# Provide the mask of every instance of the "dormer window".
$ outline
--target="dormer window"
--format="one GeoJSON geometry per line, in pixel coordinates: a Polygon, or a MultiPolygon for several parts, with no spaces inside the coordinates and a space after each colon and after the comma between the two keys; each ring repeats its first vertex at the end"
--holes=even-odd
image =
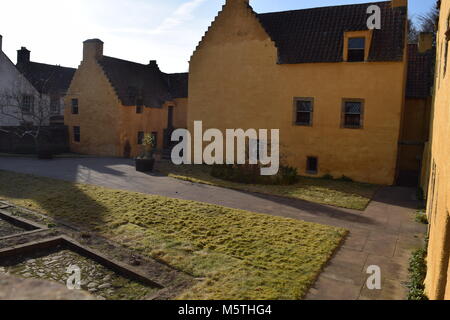
{"type": "Polygon", "coordinates": [[[353,38],[349,38],[348,41],[348,57],[347,61],[350,62],[361,62],[365,61],[365,55],[366,39],[363,37],[355,37],[353,38]]]}

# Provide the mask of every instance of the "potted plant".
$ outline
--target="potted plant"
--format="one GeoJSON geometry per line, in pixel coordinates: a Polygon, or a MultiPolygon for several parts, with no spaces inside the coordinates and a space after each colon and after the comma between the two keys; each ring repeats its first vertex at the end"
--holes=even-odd
{"type": "Polygon", "coordinates": [[[144,137],[142,145],[143,151],[141,156],[137,157],[135,161],[136,171],[143,172],[149,172],[153,171],[153,169],[155,161],[153,155],[154,151],[153,153],[154,137],[150,134],[146,134],[144,137]]]}

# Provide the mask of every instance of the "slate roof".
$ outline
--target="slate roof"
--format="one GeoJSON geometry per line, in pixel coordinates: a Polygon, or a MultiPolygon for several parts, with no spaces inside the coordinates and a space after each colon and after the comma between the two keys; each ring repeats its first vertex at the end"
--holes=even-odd
{"type": "Polygon", "coordinates": [[[166,74],[160,71],[157,65],[146,65],[119,59],[105,56],[98,60],[99,65],[100,64],[122,103],[126,106],[132,106],[136,105],[136,99],[142,99],[143,104],[148,107],[161,107],[165,102],[178,98],[187,97],[187,88],[188,74],[166,74]]]}
{"type": "Polygon", "coordinates": [[[406,93],[406,98],[426,98],[432,95],[431,89],[433,85],[433,80],[434,68],[433,64],[434,60],[434,51],[430,50],[424,53],[419,53],[417,44],[408,44],[408,53],[409,57],[406,93]]]}
{"type": "Polygon", "coordinates": [[[407,19],[407,11],[406,7],[391,8],[391,1],[361,4],[326,7],[270,13],[255,14],[275,44],[278,49],[278,63],[283,64],[326,62],[339,62],[343,61],[344,32],[368,30],[367,25],[368,14],[366,9],[372,4],[377,4],[381,10],[381,30],[374,30],[368,61],[401,61],[403,57],[403,52],[406,35],[405,27],[407,19]]]}
{"type": "Polygon", "coordinates": [[[47,94],[51,93],[64,94],[68,89],[75,73],[76,69],[72,68],[33,62],[28,62],[25,64],[18,64],[17,68],[40,93],[47,94]]]}
{"type": "Polygon", "coordinates": [[[173,98],[187,98],[188,96],[188,82],[189,74],[187,73],[176,73],[174,74],[166,74],[168,85],[173,98]]]}

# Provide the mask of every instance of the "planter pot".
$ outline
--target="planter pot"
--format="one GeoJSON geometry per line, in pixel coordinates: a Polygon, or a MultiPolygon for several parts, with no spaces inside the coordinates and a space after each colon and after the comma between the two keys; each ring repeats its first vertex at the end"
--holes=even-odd
{"type": "Polygon", "coordinates": [[[53,153],[51,151],[47,150],[42,150],[38,152],[38,159],[45,160],[49,160],[53,159],[53,153]]]}
{"type": "Polygon", "coordinates": [[[136,171],[141,172],[152,172],[154,167],[155,160],[153,159],[136,159],[135,161],[136,171]]]}

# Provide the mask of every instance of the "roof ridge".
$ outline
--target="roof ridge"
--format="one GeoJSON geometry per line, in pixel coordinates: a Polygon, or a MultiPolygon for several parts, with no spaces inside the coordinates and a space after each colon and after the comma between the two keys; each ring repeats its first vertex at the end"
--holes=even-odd
{"type": "Polygon", "coordinates": [[[30,61],[27,63],[33,64],[44,65],[42,66],[57,67],[67,69],[77,70],[76,68],[70,67],[66,67],[64,66],[51,64],[38,62],[30,61]]]}
{"type": "Polygon", "coordinates": [[[148,64],[145,64],[137,62],[132,61],[119,58],[108,56],[103,56],[103,58],[107,58],[117,60],[121,62],[124,62],[137,65],[145,67],[147,67],[151,68],[152,67],[148,64]]]}
{"type": "Polygon", "coordinates": [[[258,15],[267,15],[274,14],[289,13],[294,12],[309,11],[323,9],[339,8],[348,7],[361,6],[365,6],[375,4],[386,4],[392,2],[390,1],[372,1],[374,2],[360,3],[353,4],[339,5],[329,6],[315,7],[299,9],[286,10],[282,11],[266,12],[262,13],[258,13],[254,12],[258,15]]]}

